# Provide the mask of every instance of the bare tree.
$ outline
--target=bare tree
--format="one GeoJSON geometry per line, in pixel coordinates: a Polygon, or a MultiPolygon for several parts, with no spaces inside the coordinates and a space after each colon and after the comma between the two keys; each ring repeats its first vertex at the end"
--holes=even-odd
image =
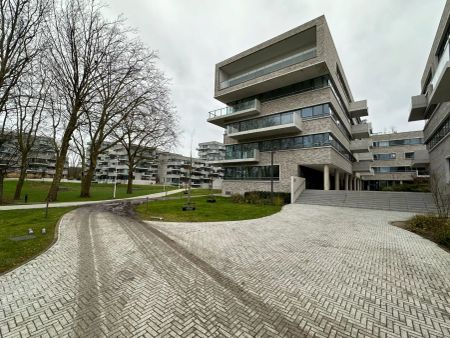
{"type": "Polygon", "coordinates": [[[95,0],[67,0],[58,7],[54,7],[51,19],[46,30],[48,45],[48,51],[45,63],[52,77],[52,94],[51,101],[53,129],[53,134],[58,139],[56,164],[54,177],[47,196],[47,201],[56,201],[59,184],[63,174],[71,139],[86,112],[83,108],[88,106],[93,97],[97,82],[101,77],[101,67],[110,48],[116,44],[117,33],[121,20],[107,21],[101,16],[101,8],[95,0]]]}
{"type": "Polygon", "coordinates": [[[0,127],[0,204],[4,203],[4,180],[8,172],[12,170],[17,164],[18,160],[18,152],[17,143],[15,138],[15,134],[10,127],[8,122],[11,122],[6,111],[1,112],[0,110],[1,119],[2,123],[0,127]]]}
{"type": "Polygon", "coordinates": [[[159,95],[155,100],[129,115],[116,132],[117,137],[127,153],[128,175],[127,190],[127,194],[132,194],[133,190],[133,178],[135,170],[139,163],[149,157],[149,153],[160,148],[169,148],[175,144],[177,137],[177,125],[174,117],[174,113],[168,101],[168,95],[167,88],[161,85],[159,95]]]}
{"type": "Polygon", "coordinates": [[[0,0],[0,111],[4,109],[13,89],[17,86],[18,81],[28,66],[40,52],[40,44],[39,42],[42,25],[46,18],[49,6],[49,0],[0,0]]]}
{"type": "Polygon", "coordinates": [[[46,96],[49,88],[45,78],[45,71],[40,69],[40,62],[36,62],[33,67],[29,67],[27,71],[18,82],[18,86],[13,89],[11,99],[5,106],[5,110],[11,111],[15,118],[16,123],[15,128],[15,140],[17,143],[17,149],[19,153],[19,178],[17,182],[14,197],[15,200],[20,199],[21,193],[29,164],[29,159],[32,152],[40,153],[40,149],[34,145],[44,116],[46,96]]]}
{"type": "Polygon", "coordinates": [[[431,172],[430,177],[430,188],[432,195],[439,217],[444,218],[448,218],[450,215],[450,191],[445,185],[441,183],[436,172],[431,172]]]}
{"type": "Polygon", "coordinates": [[[150,94],[154,91],[153,86],[160,84],[154,81],[155,77],[160,77],[152,61],[157,57],[153,52],[149,51],[137,40],[129,40],[123,31],[122,39],[118,39],[118,43],[105,58],[105,62],[101,69],[102,75],[97,83],[96,90],[96,100],[86,109],[87,127],[90,142],[86,172],[83,178],[80,197],[89,197],[92,180],[94,176],[99,154],[114,146],[120,140],[112,138],[113,133],[133,111],[147,102],[151,98],[150,94]]]}

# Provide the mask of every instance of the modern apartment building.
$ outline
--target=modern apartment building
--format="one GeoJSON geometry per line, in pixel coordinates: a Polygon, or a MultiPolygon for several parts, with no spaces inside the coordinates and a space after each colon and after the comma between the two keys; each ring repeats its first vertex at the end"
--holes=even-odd
{"type": "Polygon", "coordinates": [[[220,161],[224,159],[225,157],[225,149],[224,144],[216,141],[209,141],[211,142],[207,142],[199,143],[197,150],[199,159],[203,160],[204,161],[220,161]]]}
{"type": "MultiPolygon", "coordinates": [[[[127,183],[128,177],[128,157],[125,149],[122,145],[117,144],[99,155],[95,172],[95,176],[94,180],[100,183],[112,183],[116,181],[120,183],[127,183]]],[[[156,156],[157,154],[155,148],[147,148],[142,154],[134,170],[134,178],[133,182],[136,184],[153,184],[157,183],[158,167],[156,156]]]]}
{"type": "Polygon", "coordinates": [[[360,119],[368,115],[367,101],[356,101],[353,97],[324,16],[322,16],[218,63],[215,69],[215,98],[227,106],[210,112],[208,122],[225,128],[225,158],[222,162],[224,169],[223,193],[241,193],[251,190],[275,191],[290,192],[291,175],[305,178],[306,188],[317,189],[362,189],[361,176],[371,173],[369,155],[371,124],[360,119]]]}
{"type": "Polygon", "coordinates": [[[223,171],[221,167],[208,161],[196,158],[192,158],[178,154],[170,153],[158,153],[158,174],[161,183],[164,182],[167,184],[179,186],[186,186],[190,183],[193,188],[209,188],[220,189],[222,185],[223,175],[223,171]]]}
{"type": "Polygon", "coordinates": [[[363,188],[367,190],[380,190],[385,187],[396,184],[411,183],[416,179],[427,179],[429,176],[428,168],[429,162],[429,154],[423,142],[423,131],[410,131],[408,132],[380,133],[371,135],[372,143],[371,150],[371,154],[373,161],[370,165],[372,170],[372,174],[363,176],[363,188]]]}
{"type": "Polygon", "coordinates": [[[411,108],[409,117],[409,121],[425,120],[426,122],[424,129],[424,141],[430,154],[430,173],[437,176],[440,186],[450,188],[450,0],[447,0],[432,46],[421,81],[421,93],[411,99],[411,108]]]}
{"type": "MultiPolygon", "coordinates": [[[[27,178],[52,178],[55,172],[56,156],[53,139],[45,136],[37,136],[33,146],[28,156],[27,178]]],[[[19,162],[19,156],[16,145],[5,143],[0,150],[0,164],[3,158],[10,158],[13,154],[16,158],[16,160],[8,173],[8,177],[18,177],[20,171],[19,162]]],[[[67,171],[68,163],[66,163],[66,167],[63,172],[63,178],[67,177],[67,171]]]]}

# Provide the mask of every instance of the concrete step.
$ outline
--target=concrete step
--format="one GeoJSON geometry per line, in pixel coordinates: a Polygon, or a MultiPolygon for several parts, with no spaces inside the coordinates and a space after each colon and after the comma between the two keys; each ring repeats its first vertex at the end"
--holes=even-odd
{"type": "Polygon", "coordinates": [[[296,203],[347,207],[362,208],[385,210],[404,211],[420,213],[435,212],[436,210],[431,193],[399,192],[367,191],[345,191],[341,190],[337,191],[333,190],[326,191],[320,190],[314,190],[306,189],[299,198],[296,203]]]}

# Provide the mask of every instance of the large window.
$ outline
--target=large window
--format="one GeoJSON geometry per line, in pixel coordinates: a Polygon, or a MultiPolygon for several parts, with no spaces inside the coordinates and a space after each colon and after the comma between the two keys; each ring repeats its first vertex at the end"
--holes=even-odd
{"type": "Polygon", "coordinates": [[[258,129],[274,126],[292,123],[293,121],[293,112],[285,112],[287,113],[282,113],[265,116],[264,117],[247,120],[227,125],[227,132],[230,134],[249,130],[258,129]]]}
{"type": "Polygon", "coordinates": [[[231,107],[241,102],[249,100],[256,98],[260,100],[260,102],[264,102],[288,96],[303,92],[317,89],[327,87],[330,85],[328,76],[321,76],[316,78],[300,82],[280,88],[263,93],[256,96],[247,98],[230,103],[231,107]]]}
{"type": "Polygon", "coordinates": [[[413,172],[415,171],[410,168],[412,167],[404,166],[400,166],[396,167],[372,167],[375,173],[389,173],[408,172],[413,172]]]}
{"type": "Polygon", "coordinates": [[[409,139],[405,139],[391,140],[373,141],[373,147],[384,147],[395,146],[412,145],[423,144],[423,139],[421,138],[413,138],[409,139]]]}
{"type": "Polygon", "coordinates": [[[273,166],[245,166],[229,167],[225,167],[224,178],[226,180],[271,180],[272,178],[275,180],[279,180],[279,168],[278,164],[273,166]]]}
{"type": "Polygon", "coordinates": [[[301,136],[279,139],[275,139],[257,142],[232,145],[226,145],[226,159],[243,158],[247,157],[239,157],[243,154],[251,152],[255,149],[257,149],[262,152],[267,151],[286,150],[290,149],[307,148],[328,146],[332,146],[340,153],[350,161],[353,161],[354,159],[350,152],[339,142],[335,139],[333,135],[329,133],[323,133],[319,134],[301,136]]]}
{"type": "Polygon", "coordinates": [[[380,154],[373,154],[374,160],[391,160],[396,159],[396,153],[384,153],[380,154]]]}
{"type": "Polygon", "coordinates": [[[436,131],[432,137],[428,140],[427,145],[428,149],[432,148],[440,142],[446,135],[450,133],[450,115],[444,122],[436,131]]]}

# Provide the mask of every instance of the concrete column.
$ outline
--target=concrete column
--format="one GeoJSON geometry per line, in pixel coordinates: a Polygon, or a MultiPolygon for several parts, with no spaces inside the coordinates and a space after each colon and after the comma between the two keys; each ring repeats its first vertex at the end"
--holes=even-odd
{"type": "Polygon", "coordinates": [[[358,189],[360,192],[362,185],[362,183],[360,178],[358,178],[358,189]]]}
{"type": "Polygon", "coordinates": [[[324,167],[324,172],[323,170],[324,178],[324,190],[330,190],[330,180],[329,169],[329,165],[325,164],[324,167]]]}
{"type": "Polygon", "coordinates": [[[357,179],[356,175],[353,179],[353,190],[356,191],[357,189],[357,179]]]}
{"type": "Polygon", "coordinates": [[[344,179],[345,181],[345,190],[349,190],[349,174],[345,173],[344,179]]]}
{"type": "Polygon", "coordinates": [[[335,170],[335,190],[340,190],[340,174],[338,170],[335,170]]]}

